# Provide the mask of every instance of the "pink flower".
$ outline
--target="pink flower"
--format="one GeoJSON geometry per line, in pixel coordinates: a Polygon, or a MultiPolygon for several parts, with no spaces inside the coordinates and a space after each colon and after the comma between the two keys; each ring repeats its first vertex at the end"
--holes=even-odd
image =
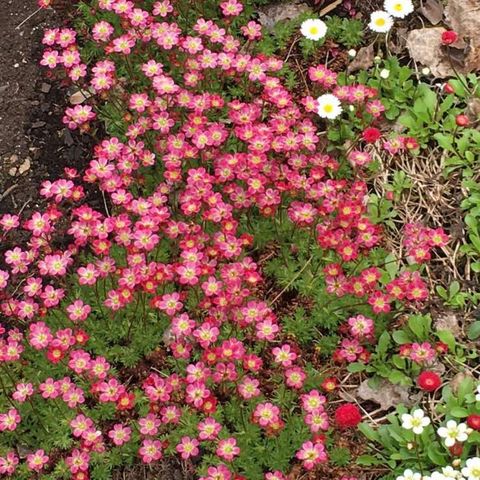
{"type": "Polygon", "coordinates": [[[199,452],[198,445],[199,447],[199,442],[195,439],[193,439],[187,436],[184,436],[176,447],[176,451],[181,454],[182,459],[186,460],[187,459],[194,456],[197,456],[199,452]]]}
{"type": "Polygon", "coordinates": [[[119,424],[115,424],[112,429],[108,433],[109,437],[116,446],[120,446],[122,445],[130,440],[132,431],[130,427],[119,424]]]}
{"type": "Polygon", "coordinates": [[[142,441],[142,445],[139,450],[139,454],[141,457],[143,463],[151,463],[162,458],[162,443],[158,440],[154,440],[146,439],[142,441]]]}
{"type": "Polygon", "coordinates": [[[38,449],[35,453],[27,455],[26,459],[27,463],[29,469],[37,472],[41,471],[48,462],[49,458],[42,449],[38,449]]]}
{"type": "Polygon", "coordinates": [[[66,463],[69,468],[71,473],[75,474],[79,472],[86,472],[89,467],[90,456],[88,452],[82,451],[78,449],[74,449],[71,453],[66,459],[66,463]]]}
{"type": "Polygon", "coordinates": [[[21,420],[21,417],[16,409],[12,408],[8,412],[4,414],[0,414],[0,431],[14,431],[17,427],[21,420]]]}
{"type": "Polygon", "coordinates": [[[222,428],[222,427],[215,419],[211,417],[207,417],[206,419],[202,421],[198,424],[199,436],[200,440],[214,440],[218,435],[222,428]]]}
{"type": "Polygon", "coordinates": [[[308,470],[312,470],[315,466],[319,464],[327,461],[327,456],[325,452],[325,448],[323,444],[318,442],[314,444],[313,442],[309,441],[304,442],[300,450],[296,453],[296,457],[301,460],[302,460],[304,468],[308,470]]]}
{"type": "Polygon", "coordinates": [[[240,454],[240,449],[237,445],[236,438],[226,438],[228,439],[223,439],[219,441],[216,451],[216,455],[228,461],[232,461],[234,458],[240,454]]]}

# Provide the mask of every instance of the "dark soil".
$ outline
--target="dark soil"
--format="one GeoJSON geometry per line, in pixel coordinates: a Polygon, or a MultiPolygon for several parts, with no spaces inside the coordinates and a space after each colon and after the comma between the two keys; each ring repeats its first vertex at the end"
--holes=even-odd
{"type": "Polygon", "coordinates": [[[41,58],[43,30],[51,25],[58,25],[62,18],[52,10],[37,11],[36,0],[5,0],[2,4],[2,13],[0,17],[0,114],[0,213],[14,213],[39,207],[42,202],[39,195],[39,186],[43,180],[59,178],[66,166],[81,169],[88,164],[91,145],[89,138],[74,134],[63,127],[62,119],[69,93],[56,82],[48,79],[47,72],[37,64],[41,58]],[[35,12],[31,18],[24,21],[35,12]]]}

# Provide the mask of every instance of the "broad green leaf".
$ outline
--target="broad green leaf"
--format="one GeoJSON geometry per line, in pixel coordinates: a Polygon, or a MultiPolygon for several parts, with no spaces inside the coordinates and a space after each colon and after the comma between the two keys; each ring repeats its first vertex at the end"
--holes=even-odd
{"type": "Polygon", "coordinates": [[[450,351],[453,352],[455,351],[455,347],[456,343],[455,337],[451,331],[447,330],[441,330],[437,332],[437,335],[440,340],[441,341],[447,345],[448,345],[450,351]]]}
{"type": "Polygon", "coordinates": [[[379,441],[379,435],[377,431],[376,431],[366,423],[363,422],[358,425],[358,428],[362,434],[370,440],[373,441],[379,441]]]}
{"type": "Polygon", "coordinates": [[[392,333],[392,337],[394,341],[398,344],[403,345],[401,344],[411,343],[411,339],[407,332],[403,330],[397,330],[392,333]]]}
{"type": "Polygon", "coordinates": [[[470,340],[475,340],[480,337],[480,321],[476,321],[471,324],[468,330],[467,335],[470,340]]]}

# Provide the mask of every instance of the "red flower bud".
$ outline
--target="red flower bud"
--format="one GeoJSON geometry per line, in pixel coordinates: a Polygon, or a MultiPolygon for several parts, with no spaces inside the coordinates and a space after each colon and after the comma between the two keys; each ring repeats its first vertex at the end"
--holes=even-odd
{"type": "Polygon", "coordinates": [[[475,430],[480,431],[480,415],[478,414],[472,414],[467,417],[467,425],[471,428],[475,430]]]}
{"type": "Polygon", "coordinates": [[[462,127],[467,126],[470,122],[469,118],[465,115],[463,114],[459,114],[461,115],[457,115],[455,120],[457,125],[462,127]]]}
{"type": "Polygon", "coordinates": [[[381,132],[378,128],[372,127],[368,127],[363,131],[362,136],[363,140],[368,143],[373,143],[377,141],[381,136],[381,132]]]}
{"type": "Polygon", "coordinates": [[[437,353],[444,354],[448,352],[448,345],[442,342],[437,342],[435,345],[435,349],[437,353]]]}
{"type": "Polygon", "coordinates": [[[456,456],[457,457],[461,455],[463,451],[463,447],[462,443],[458,443],[458,442],[451,447],[449,447],[449,450],[452,456],[456,456]]]}
{"type": "Polygon", "coordinates": [[[458,38],[458,34],[454,31],[446,31],[442,33],[441,40],[443,45],[450,45],[456,42],[458,38]]]}
{"type": "Polygon", "coordinates": [[[453,87],[450,83],[446,83],[444,86],[444,91],[448,94],[454,94],[455,92],[454,88],[453,87]]]}
{"type": "Polygon", "coordinates": [[[356,405],[352,403],[347,403],[337,408],[335,412],[335,421],[340,428],[344,428],[355,427],[361,422],[362,417],[360,411],[356,405]]]}
{"type": "Polygon", "coordinates": [[[322,433],[321,434],[317,433],[315,435],[314,433],[313,439],[312,439],[314,443],[325,443],[326,439],[326,435],[322,433]]]}
{"type": "Polygon", "coordinates": [[[429,392],[433,392],[441,386],[441,379],[435,372],[429,371],[424,371],[418,376],[417,381],[418,386],[423,390],[429,392]]]}

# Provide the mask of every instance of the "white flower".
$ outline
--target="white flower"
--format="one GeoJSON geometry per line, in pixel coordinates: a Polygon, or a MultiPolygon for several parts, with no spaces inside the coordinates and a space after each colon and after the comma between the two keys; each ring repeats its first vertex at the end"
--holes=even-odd
{"type": "Polygon", "coordinates": [[[380,77],[383,79],[388,79],[390,75],[390,71],[387,69],[382,69],[380,72],[380,77]]]}
{"type": "Polygon", "coordinates": [[[445,439],[444,442],[447,447],[453,446],[457,441],[462,442],[466,441],[468,437],[467,430],[467,426],[464,422],[457,425],[457,422],[453,420],[449,420],[446,425],[446,427],[440,427],[437,432],[439,436],[445,439]]]}
{"type": "Polygon", "coordinates": [[[387,12],[383,11],[376,11],[371,14],[370,24],[368,25],[371,30],[378,33],[385,33],[389,31],[393,25],[393,19],[387,12]]]}
{"type": "Polygon", "coordinates": [[[402,422],[402,426],[404,429],[411,430],[416,434],[421,434],[426,426],[430,425],[430,418],[426,417],[422,409],[417,409],[411,414],[402,414],[401,418],[402,422]]]}
{"type": "Polygon", "coordinates": [[[457,470],[456,470],[451,466],[447,466],[442,468],[442,472],[444,476],[448,479],[457,479],[461,477],[461,473],[457,470]]]}
{"type": "Polygon", "coordinates": [[[477,393],[475,399],[476,397],[476,401],[480,401],[480,383],[477,387],[476,391],[477,393]]]}
{"type": "Polygon", "coordinates": [[[469,480],[480,480],[480,458],[478,457],[474,457],[466,460],[466,465],[462,470],[462,475],[468,479],[469,480]]]}
{"type": "Polygon", "coordinates": [[[342,111],[341,103],[339,99],[335,95],[331,94],[324,94],[317,98],[318,114],[321,118],[334,119],[340,115],[342,111]]]}
{"type": "Polygon", "coordinates": [[[327,26],[322,20],[318,19],[307,19],[302,23],[300,28],[302,35],[311,40],[317,41],[325,37],[327,30],[327,26]]]}
{"type": "Polygon", "coordinates": [[[408,469],[404,471],[403,475],[397,477],[396,480],[421,480],[421,474],[419,473],[415,473],[410,469],[408,469]]]}
{"type": "Polygon", "coordinates": [[[394,17],[400,18],[404,18],[413,12],[414,8],[413,4],[411,0],[385,0],[384,7],[388,14],[394,17]]]}
{"type": "Polygon", "coordinates": [[[441,473],[436,471],[432,473],[430,477],[431,480],[446,480],[446,477],[441,473]]]}
{"type": "Polygon", "coordinates": [[[349,57],[353,58],[357,55],[357,51],[354,49],[350,49],[348,52],[349,57]]]}

